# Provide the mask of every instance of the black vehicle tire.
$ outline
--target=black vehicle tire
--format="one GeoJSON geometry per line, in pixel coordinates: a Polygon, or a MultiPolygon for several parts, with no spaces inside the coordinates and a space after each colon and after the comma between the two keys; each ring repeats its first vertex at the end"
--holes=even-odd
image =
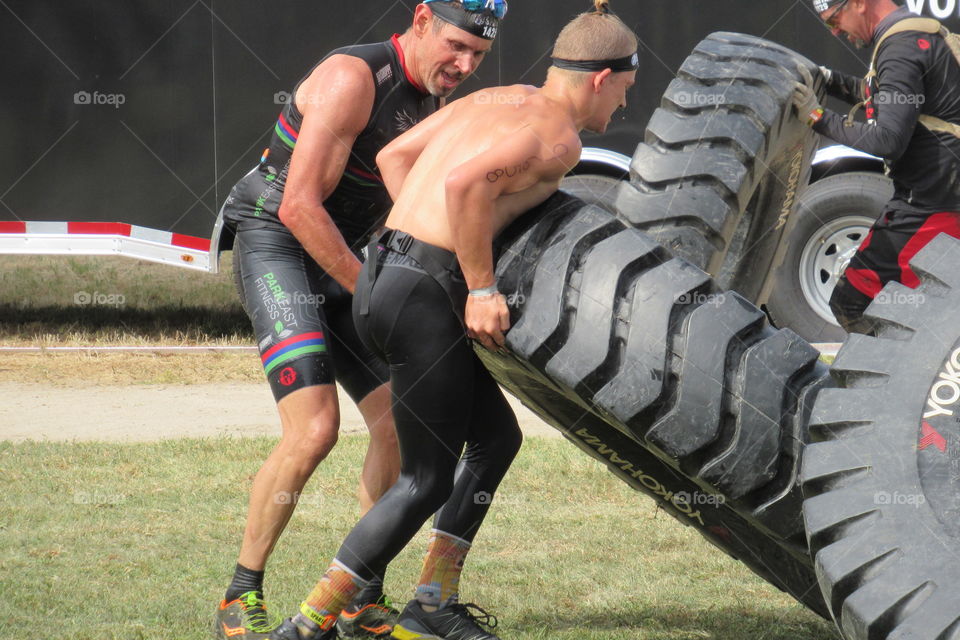
{"type": "Polygon", "coordinates": [[[560,189],[588,204],[596,205],[616,214],[616,201],[620,183],[624,181],[607,176],[594,174],[576,174],[567,176],[561,181],[560,189]]]}
{"type": "Polygon", "coordinates": [[[497,282],[511,305],[512,328],[507,335],[509,354],[497,355],[478,347],[478,352],[498,381],[584,450],[606,463],[619,477],[673,507],[671,512],[690,524],[690,510],[697,509],[700,532],[765,578],[822,614],[826,610],[818,594],[800,518],[801,495],[796,482],[807,414],[819,388],[829,383],[826,367],[818,362],[818,352],[790,331],[769,328],[763,313],[736,293],[723,293],[705,272],[671,254],[644,232],[627,227],[612,214],[561,192],[511,226],[498,240],[497,282]],[[713,500],[712,508],[702,508],[699,501],[673,497],[682,494],[713,500]],[[637,481],[638,472],[656,481],[637,481]]]}
{"type": "Polygon", "coordinates": [[[791,102],[795,83],[801,79],[797,67],[807,68],[823,90],[819,69],[813,62],[778,44],[747,35],[719,32],[705,38],[684,62],[647,126],[645,141],[639,145],[632,160],[630,182],[621,186],[616,205],[626,223],[645,231],[671,250],[714,276],[722,289],[735,289],[753,302],[759,299],[799,195],[807,185],[817,136],[797,118],[791,102]]]}
{"type": "Polygon", "coordinates": [[[941,234],[910,262],[922,283],[916,291],[894,282],[884,288],[865,314],[880,323],[876,338],[852,333],[831,370],[843,388],[826,390],[817,398],[809,426],[814,437],[824,440],[808,446],[800,475],[806,499],[802,510],[822,592],[846,640],[914,639],[953,640],[960,638],[960,433],[956,414],[960,391],[960,241],[941,234]]]}
{"type": "Polygon", "coordinates": [[[853,254],[892,196],[893,186],[889,178],[878,173],[852,172],[825,178],[811,185],[801,197],[795,215],[796,219],[783,262],[775,274],[775,283],[767,304],[767,310],[776,326],[790,328],[810,342],[842,342],[847,334],[836,322],[829,307],[830,294],[853,254]]]}

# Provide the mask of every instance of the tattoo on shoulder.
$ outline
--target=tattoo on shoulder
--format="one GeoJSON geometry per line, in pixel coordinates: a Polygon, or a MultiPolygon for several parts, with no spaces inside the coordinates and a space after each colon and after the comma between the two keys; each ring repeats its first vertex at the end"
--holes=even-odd
{"type": "Polygon", "coordinates": [[[529,157],[521,163],[492,170],[486,174],[486,178],[490,183],[494,183],[505,177],[511,178],[529,170],[530,167],[533,162],[547,162],[558,159],[565,155],[569,152],[569,147],[561,143],[554,146],[553,151],[553,155],[545,159],[535,155],[529,157]]]}

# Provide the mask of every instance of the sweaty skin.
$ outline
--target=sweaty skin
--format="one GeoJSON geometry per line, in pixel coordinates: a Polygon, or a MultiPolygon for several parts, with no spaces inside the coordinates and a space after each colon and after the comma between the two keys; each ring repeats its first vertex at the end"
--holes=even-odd
{"type": "MultiPolygon", "coordinates": [[[[395,140],[378,155],[378,164],[395,204],[385,224],[388,228],[404,231],[421,240],[457,253],[469,290],[495,285],[492,239],[522,213],[543,202],[558,189],[561,178],[577,164],[582,147],[578,132],[584,128],[603,132],[615,108],[625,106],[625,92],[634,82],[635,72],[614,74],[608,70],[595,74],[583,86],[573,90],[558,81],[540,88],[520,84],[481,91],[453,102],[395,140]]],[[[469,296],[464,316],[468,334],[492,350],[504,345],[504,333],[509,327],[509,315],[504,297],[498,294],[486,297],[469,296]]]]}
{"type": "MultiPolygon", "coordinates": [[[[576,126],[570,115],[557,111],[557,105],[540,94],[534,87],[518,85],[498,90],[481,92],[457,101],[430,122],[432,131],[422,130],[423,135],[433,134],[431,140],[407,175],[386,223],[388,227],[407,232],[426,242],[455,252],[458,244],[456,232],[472,221],[463,218],[480,218],[476,213],[461,211],[454,217],[447,211],[468,204],[461,201],[467,191],[474,189],[491,199],[492,206],[481,224],[495,235],[517,216],[543,201],[558,188],[561,178],[578,161],[581,147],[576,126]],[[468,127],[457,126],[457,122],[470,123],[468,127]]],[[[466,274],[471,289],[493,284],[492,273],[466,274]],[[471,275],[482,280],[472,283],[471,275]]]]}

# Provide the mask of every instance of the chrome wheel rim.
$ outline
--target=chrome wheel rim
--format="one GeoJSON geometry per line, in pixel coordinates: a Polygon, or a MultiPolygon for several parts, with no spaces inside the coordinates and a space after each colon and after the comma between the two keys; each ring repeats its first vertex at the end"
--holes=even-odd
{"type": "Polygon", "coordinates": [[[807,242],[802,252],[799,267],[799,280],[803,294],[809,306],[824,320],[835,326],[839,326],[829,306],[830,297],[838,281],[875,220],[865,216],[851,215],[835,219],[820,228],[807,242]]]}

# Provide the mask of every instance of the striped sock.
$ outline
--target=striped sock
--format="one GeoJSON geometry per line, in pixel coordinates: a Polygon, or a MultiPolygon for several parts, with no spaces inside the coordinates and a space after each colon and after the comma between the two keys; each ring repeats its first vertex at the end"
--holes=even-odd
{"type": "Polygon", "coordinates": [[[472,545],[468,541],[434,529],[431,534],[420,580],[416,590],[416,600],[422,605],[442,608],[457,601],[460,576],[466,555],[472,545]]]}
{"type": "Polygon", "coordinates": [[[304,623],[308,621],[318,626],[322,630],[327,630],[333,625],[343,609],[347,606],[352,599],[366,584],[360,577],[335,559],[326,572],[300,607],[300,613],[292,619],[295,624],[309,626],[304,623]]]}

